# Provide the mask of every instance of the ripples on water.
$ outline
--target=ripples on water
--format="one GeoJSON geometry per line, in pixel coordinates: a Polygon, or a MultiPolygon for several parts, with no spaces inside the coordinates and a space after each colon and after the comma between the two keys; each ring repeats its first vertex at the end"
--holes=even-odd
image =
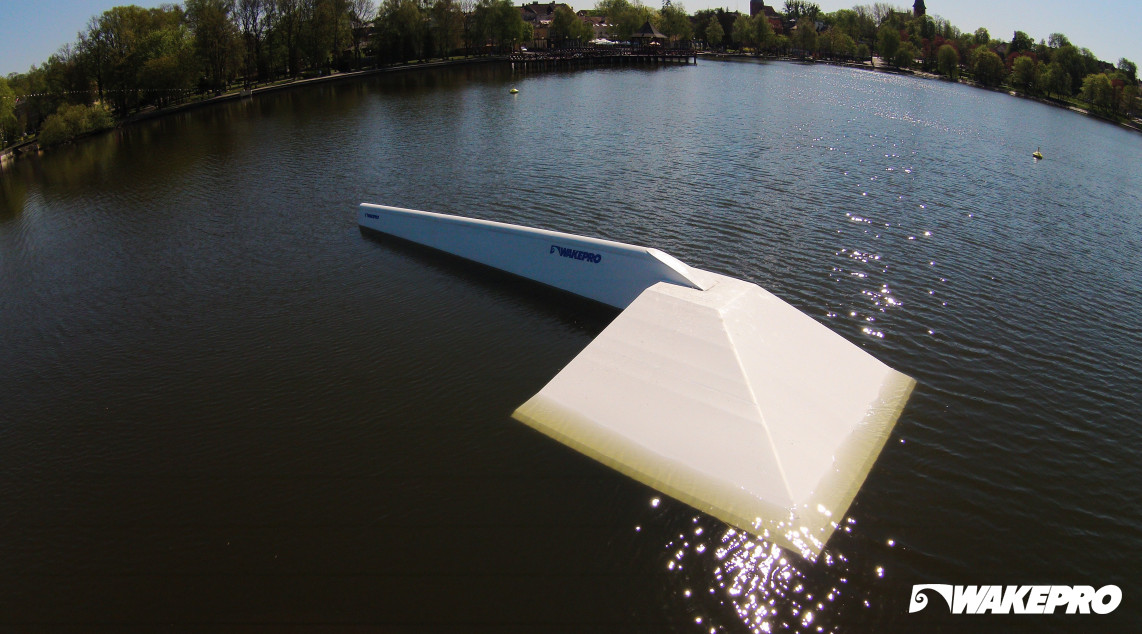
{"type": "MultiPolygon", "coordinates": [[[[16,572],[0,589],[22,600],[17,620],[52,621],[51,579],[79,575],[62,586],[75,599],[64,620],[168,621],[184,604],[161,594],[185,594],[204,606],[192,620],[529,626],[701,631],[832,631],[957,625],[906,611],[912,583],[1122,585],[1126,599],[1116,615],[1128,623],[1139,588],[1122,563],[1140,559],[1138,382],[1142,375],[1142,175],[1142,138],[1066,112],[956,85],[818,66],[703,63],[696,67],[513,76],[488,69],[422,73],[289,92],[139,125],[19,165],[3,175],[0,247],[3,496],[23,514],[3,522],[22,536],[2,551],[16,572]],[[506,416],[580,350],[613,315],[421,252],[360,237],[352,209],[361,200],[463,214],[657,246],[688,263],[757,282],[920,382],[889,444],[819,562],[812,565],[658,495],[512,423],[506,416]],[[225,598],[256,582],[265,587],[243,602],[225,598]],[[123,607],[109,616],[99,598],[123,607]]],[[[1045,629],[1086,626],[1047,618],[1045,629]]]]}

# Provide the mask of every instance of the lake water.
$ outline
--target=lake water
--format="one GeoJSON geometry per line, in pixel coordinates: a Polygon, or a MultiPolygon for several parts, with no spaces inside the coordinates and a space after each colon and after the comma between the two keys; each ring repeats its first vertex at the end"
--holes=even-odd
{"type": "Polygon", "coordinates": [[[148,631],[173,624],[224,630],[362,629],[386,631],[833,631],[954,629],[1121,630],[1142,619],[1142,497],[1142,136],[1062,110],[960,85],[822,66],[702,62],[696,66],[515,75],[507,68],[483,66],[399,74],[282,92],[142,123],[10,166],[0,176],[0,620],[5,629],[148,631]],[[474,216],[654,246],[696,266],[756,282],[919,382],[888,444],[820,561],[810,565],[636,483],[515,422],[509,415],[585,347],[616,313],[422,251],[361,236],[354,209],[362,201],[474,216]],[[908,615],[912,584],[1120,585],[1124,599],[1111,615],[950,617],[942,604],[908,615]]]}

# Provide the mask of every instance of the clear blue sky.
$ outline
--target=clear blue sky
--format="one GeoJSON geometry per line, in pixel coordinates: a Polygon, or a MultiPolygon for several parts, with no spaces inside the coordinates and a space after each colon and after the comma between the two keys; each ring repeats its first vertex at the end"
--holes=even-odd
{"type": "MultiPolygon", "coordinates": [[[[1100,0],[1096,2],[1011,0],[925,0],[929,14],[940,15],[964,31],[972,31],[981,26],[986,27],[994,38],[1009,40],[1015,30],[1024,30],[1037,41],[1053,32],[1063,32],[1075,45],[1091,49],[1098,58],[1114,63],[1122,56],[1142,65],[1142,0],[1100,0]]],[[[73,43],[90,17],[114,6],[133,3],[123,0],[0,0],[0,75],[27,71],[31,65],[41,63],[66,43],[73,43]]],[[[688,12],[719,7],[748,12],[749,0],[680,0],[688,12]]],[[[824,11],[832,11],[872,1],[818,0],[824,11]]],[[[578,9],[594,7],[594,0],[572,0],[568,3],[578,9]]],[[[132,4],[147,7],[158,6],[161,2],[138,0],[132,4]]],[[[659,7],[661,0],[643,0],[644,4],[659,7]]],[[[769,3],[779,10],[784,5],[782,0],[769,3]]],[[[892,2],[901,6],[911,7],[911,2],[892,2]]]]}

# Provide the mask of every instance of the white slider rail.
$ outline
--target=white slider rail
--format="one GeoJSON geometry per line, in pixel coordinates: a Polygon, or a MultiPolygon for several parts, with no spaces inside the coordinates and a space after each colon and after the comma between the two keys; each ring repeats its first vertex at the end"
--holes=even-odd
{"type": "Polygon", "coordinates": [[[732,525],[815,560],[844,515],[884,445],[915,383],[756,284],[693,268],[655,249],[513,225],[363,203],[358,210],[360,226],[444,251],[623,309],[612,323],[536,395],[520,406],[512,416],[533,428],[633,478],[732,525]]]}

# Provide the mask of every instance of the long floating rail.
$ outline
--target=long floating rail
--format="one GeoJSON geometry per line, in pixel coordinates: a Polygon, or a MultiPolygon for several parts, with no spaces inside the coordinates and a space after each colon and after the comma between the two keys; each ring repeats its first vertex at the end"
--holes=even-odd
{"type": "Polygon", "coordinates": [[[759,286],[689,266],[655,249],[502,223],[362,203],[358,211],[359,226],[447,252],[623,309],[614,321],[538,393],[517,409],[514,418],[629,476],[729,523],[815,560],[844,515],[884,445],[914,386],[913,380],[891,368],[759,286]]]}

